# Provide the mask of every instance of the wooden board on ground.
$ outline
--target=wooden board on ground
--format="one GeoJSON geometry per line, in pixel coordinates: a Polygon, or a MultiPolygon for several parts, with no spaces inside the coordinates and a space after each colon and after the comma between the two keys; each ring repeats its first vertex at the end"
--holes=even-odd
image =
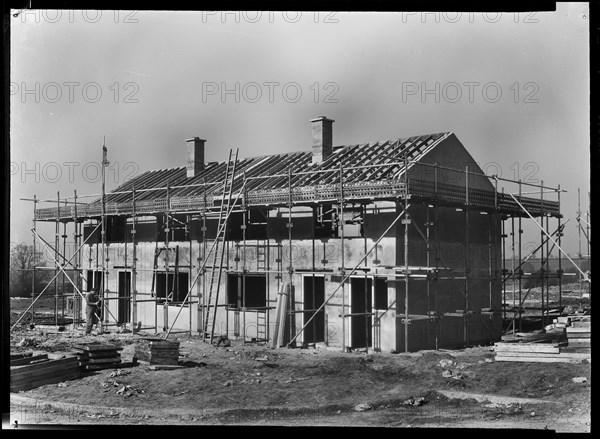
{"type": "Polygon", "coordinates": [[[34,374],[25,374],[17,376],[11,376],[11,383],[30,382],[42,379],[63,375],[74,371],[79,370],[78,366],[79,365],[75,364],[68,367],[64,367],[60,369],[56,369],[43,371],[39,371],[34,374]]]}
{"type": "Polygon", "coordinates": [[[581,363],[582,360],[580,360],[569,358],[547,358],[534,356],[530,357],[522,357],[500,356],[496,356],[495,361],[512,362],[536,362],[543,363],[541,362],[552,363],[581,363]]]}
{"type": "Polygon", "coordinates": [[[149,363],[151,365],[178,365],[178,360],[150,360],[149,363]]]}
{"type": "MultiPolygon", "coordinates": [[[[30,378],[35,377],[42,376],[60,372],[72,368],[77,367],[79,363],[76,362],[68,364],[62,364],[51,366],[46,368],[26,371],[15,371],[11,370],[10,379],[13,380],[32,379],[30,378]]],[[[49,362],[45,363],[49,365],[49,362]]]]}
{"type": "Polygon", "coordinates": [[[49,367],[53,367],[59,365],[66,365],[77,362],[77,357],[73,356],[55,360],[50,360],[46,362],[33,364],[30,365],[18,366],[11,368],[11,375],[26,372],[43,369],[49,367]]]}
{"type": "Polygon", "coordinates": [[[586,327],[572,326],[567,328],[567,333],[590,333],[591,331],[591,327],[586,327]]]}
{"type": "Polygon", "coordinates": [[[152,349],[169,348],[179,348],[180,344],[179,342],[163,341],[150,341],[149,344],[152,349]]]}
{"type": "Polygon", "coordinates": [[[25,352],[21,353],[11,353],[10,355],[10,359],[11,361],[14,360],[33,356],[33,352],[25,352]]]}
{"type": "Polygon", "coordinates": [[[587,340],[575,340],[571,341],[570,339],[568,346],[571,347],[585,347],[590,348],[591,346],[591,340],[589,339],[585,339],[587,340]]]}
{"type": "Polygon", "coordinates": [[[121,367],[120,363],[105,363],[101,364],[86,364],[85,366],[85,370],[98,370],[109,369],[114,368],[114,369],[118,368],[122,368],[121,367]]]}
{"type": "Polygon", "coordinates": [[[569,346],[567,347],[561,348],[561,353],[586,353],[591,354],[591,347],[585,346],[569,346]]]}
{"type": "Polygon", "coordinates": [[[567,340],[574,339],[590,339],[591,337],[591,333],[589,332],[577,332],[575,333],[571,333],[567,334],[567,340]]]}
{"type": "Polygon", "coordinates": [[[11,382],[10,392],[18,392],[23,390],[27,390],[42,386],[43,385],[51,384],[77,379],[80,377],[80,372],[77,370],[60,376],[52,377],[40,380],[28,382],[28,383],[17,384],[13,385],[11,382]]]}
{"type": "Polygon", "coordinates": [[[584,359],[588,359],[591,355],[587,353],[570,353],[566,352],[556,353],[525,352],[497,352],[496,357],[500,356],[505,357],[529,357],[534,356],[542,358],[561,358],[584,359]]]}
{"type": "Polygon", "coordinates": [[[497,352],[501,351],[514,352],[537,352],[554,353],[558,354],[560,352],[560,348],[552,344],[514,343],[494,343],[494,350],[497,352]]]}
{"type": "Polygon", "coordinates": [[[575,321],[571,323],[571,327],[574,328],[586,328],[591,329],[591,321],[575,321]]]}
{"type": "Polygon", "coordinates": [[[91,352],[88,354],[90,358],[108,358],[117,356],[121,356],[120,355],[119,351],[115,350],[111,350],[113,351],[107,351],[91,352]]]}
{"type": "Polygon", "coordinates": [[[115,357],[113,358],[107,358],[95,359],[93,358],[89,360],[88,364],[96,364],[115,363],[120,363],[121,361],[120,357],[115,357]]]}
{"type": "Polygon", "coordinates": [[[150,365],[148,368],[151,370],[170,370],[181,369],[185,367],[181,365],[150,365]]]}
{"type": "Polygon", "coordinates": [[[97,351],[105,351],[118,350],[122,350],[123,348],[118,346],[112,345],[105,345],[99,344],[97,345],[74,345],[72,349],[79,350],[92,352],[97,351]]]}
{"type": "Polygon", "coordinates": [[[11,367],[15,366],[19,366],[26,365],[34,363],[48,361],[48,355],[46,354],[41,354],[39,355],[16,359],[10,361],[10,365],[11,367]]]}
{"type": "Polygon", "coordinates": [[[179,354],[179,350],[170,350],[172,349],[166,350],[156,350],[152,349],[148,352],[153,355],[160,356],[178,356],[179,354]]]}

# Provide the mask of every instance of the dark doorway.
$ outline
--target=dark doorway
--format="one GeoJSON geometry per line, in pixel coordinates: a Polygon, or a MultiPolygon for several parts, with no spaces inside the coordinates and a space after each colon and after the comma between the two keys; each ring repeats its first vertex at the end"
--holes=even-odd
{"type": "MultiPolygon", "coordinates": [[[[321,276],[305,276],[303,288],[304,294],[303,302],[304,304],[304,310],[316,310],[323,304],[325,297],[325,279],[321,276]]],[[[304,342],[309,343],[325,342],[325,313],[323,308],[315,316],[304,330],[304,342]]],[[[313,311],[303,312],[304,320],[303,325],[316,313],[313,311]]]]}
{"type": "Polygon", "coordinates": [[[354,314],[350,317],[351,331],[351,339],[350,348],[363,348],[372,346],[372,315],[353,315],[356,314],[372,313],[372,278],[351,278],[351,314],[354,314]]]}
{"type": "Polygon", "coordinates": [[[131,279],[131,272],[118,272],[118,324],[130,323],[130,317],[131,279]]]}
{"type": "Polygon", "coordinates": [[[228,306],[236,308],[241,308],[242,304],[241,303],[242,278],[240,275],[228,273],[227,276],[227,302],[228,306]]]}

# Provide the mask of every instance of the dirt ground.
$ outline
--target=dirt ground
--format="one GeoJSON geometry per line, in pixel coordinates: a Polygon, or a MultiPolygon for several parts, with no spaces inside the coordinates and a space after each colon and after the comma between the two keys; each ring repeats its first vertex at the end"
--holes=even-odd
{"type": "MultiPolygon", "coordinates": [[[[364,353],[344,353],[329,349],[272,349],[257,345],[243,345],[234,341],[230,347],[214,347],[194,337],[179,337],[182,369],[150,371],[146,365],[121,370],[109,369],[84,374],[83,378],[11,394],[11,422],[18,420],[21,428],[43,424],[84,425],[97,424],[160,424],[195,425],[218,424],[285,425],[357,425],[391,427],[457,427],[549,429],[559,431],[590,431],[591,413],[591,364],[537,363],[496,363],[490,347],[478,347],[455,351],[424,351],[412,354],[364,353]],[[574,377],[585,377],[587,381],[580,383],[573,382],[574,377]],[[123,386],[130,386],[126,392],[117,393],[123,386]]],[[[15,336],[12,351],[49,352],[52,359],[71,352],[70,347],[76,343],[99,341],[121,345],[124,362],[132,358],[136,341],[142,335],[118,334],[81,337],[67,334],[35,335],[28,331],[15,336]],[[18,347],[19,337],[34,339],[35,347],[18,347]]]]}
{"type": "MultiPolygon", "coordinates": [[[[18,421],[20,429],[36,428],[42,425],[199,425],[425,427],[436,428],[548,429],[563,432],[589,432],[591,428],[591,364],[495,362],[492,347],[483,346],[459,350],[424,351],[410,354],[375,353],[341,353],[339,348],[271,349],[265,345],[247,344],[232,340],[230,347],[215,347],[194,336],[172,334],[168,340],[180,340],[180,364],[186,367],[172,370],[150,370],[147,365],[83,373],[79,379],[11,394],[10,424],[18,421]],[[574,382],[573,378],[585,377],[584,382],[574,382]]],[[[48,353],[51,359],[73,354],[72,345],[93,342],[109,343],[121,346],[122,361],[132,360],[137,340],[155,334],[108,334],[84,336],[81,330],[53,333],[24,323],[11,332],[11,352],[48,353]]],[[[26,300],[11,300],[13,323],[28,304],[26,300]]],[[[53,305],[36,309],[36,316],[52,313],[53,305]]]]}

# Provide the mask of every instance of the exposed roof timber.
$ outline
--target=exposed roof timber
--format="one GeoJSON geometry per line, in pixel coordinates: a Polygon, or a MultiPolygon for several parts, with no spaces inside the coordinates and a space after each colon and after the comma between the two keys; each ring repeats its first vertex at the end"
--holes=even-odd
{"type": "MultiPolygon", "coordinates": [[[[375,197],[380,196],[386,200],[390,192],[377,187],[379,183],[403,181],[401,177],[405,170],[405,154],[409,169],[417,164],[433,166],[420,161],[425,155],[451,135],[451,133],[440,133],[365,144],[357,144],[335,147],[333,153],[320,164],[312,164],[310,151],[247,158],[238,160],[233,189],[233,193],[238,193],[246,181],[245,191],[256,201],[262,196],[274,201],[266,204],[274,205],[288,199],[283,192],[287,191],[291,181],[292,188],[303,204],[324,201],[319,198],[310,199],[311,189],[313,194],[327,194],[329,201],[340,182],[340,163],[343,168],[344,185],[349,184],[355,195],[366,194],[366,201],[371,187],[375,197]],[[365,189],[354,190],[355,186],[365,183],[365,189]],[[275,197],[268,196],[270,190],[275,197]]],[[[188,179],[185,167],[147,171],[120,186],[106,196],[107,203],[120,214],[119,205],[126,211],[128,203],[132,203],[132,188],[136,189],[136,201],[147,210],[139,213],[148,213],[150,209],[166,208],[167,184],[170,198],[176,202],[169,205],[172,210],[182,209],[186,212],[210,209],[214,199],[219,199],[222,194],[226,162],[211,162],[206,164],[204,171],[188,179]],[[204,198],[209,203],[205,207],[204,198]]],[[[100,198],[87,205],[92,207],[89,211],[92,217],[99,214],[100,198]]],[[[450,193],[450,203],[460,203],[461,195],[457,189],[450,193]]],[[[431,197],[432,188],[428,188],[425,197],[431,197]]],[[[475,193],[469,201],[475,202],[479,199],[475,193]]],[[[485,205],[489,204],[489,195],[485,195],[485,205]]],[[[50,211],[44,217],[48,219],[52,216],[50,211]]],[[[61,218],[66,210],[61,208],[61,218]]],[[[533,200],[534,206],[540,200],[533,200]]]]}

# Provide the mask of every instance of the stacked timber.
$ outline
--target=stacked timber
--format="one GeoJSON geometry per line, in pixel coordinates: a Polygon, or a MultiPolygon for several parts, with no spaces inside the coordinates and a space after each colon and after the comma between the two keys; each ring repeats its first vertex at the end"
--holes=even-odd
{"type": "Polygon", "coordinates": [[[553,320],[552,328],[557,328],[564,329],[570,326],[571,322],[571,318],[567,316],[561,316],[553,320]]]}
{"type": "Polygon", "coordinates": [[[568,344],[568,350],[574,352],[587,353],[591,353],[591,316],[580,317],[578,316],[572,316],[571,319],[570,326],[566,328],[568,344]]]}
{"type": "Polygon", "coordinates": [[[563,343],[527,343],[517,342],[515,343],[495,343],[494,348],[496,361],[514,362],[549,362],[580,363],[585,360],[591,361],[591,354],[584,352],[570,352],[563,343]]]}
{"type": "Polygon", "coordinates": [[[26,352],[24,353],[10,354],[10,366],[19,366],[48,361],[48,355],[46,354],[33,355],[33,352],[26,352]]]}
{"type": "Polygon", "coordinates": [[[81,368],[87,370],[99,370],[111,368],[120,367],[121,359],[119,351],[123,349],[114,345],[104,344],[89,344],[87,345],[75,345],[74,350],[76,351],[77,359],[81,368]]]}
{"type": "Polygon", "coordinates": [[[160,339],[147,339],[142,339],[136,343],[135,355],[139,361],[147,362],[151,365],[170,365],[174,366],[178,365],[179,355],[179,347],[180,343],[177,341],[168,341],[160,339]]]}
{"type": "Polygon", "coordinates": [[[76,357],[72,356],[54,360],[48,360],[46,353],[44,358],[34,359],[38,356],[25,357],[11,361],[10,380],[10,392],[16,392],[31,389],[48,384],[52,384],[68,380],[78,379],[80,375],[79,365],[76,357]],[[22,362],[27,359],[33,359],[33,361],[27,364],[19,364],[13,363],[13,361],[22,362]]]}

